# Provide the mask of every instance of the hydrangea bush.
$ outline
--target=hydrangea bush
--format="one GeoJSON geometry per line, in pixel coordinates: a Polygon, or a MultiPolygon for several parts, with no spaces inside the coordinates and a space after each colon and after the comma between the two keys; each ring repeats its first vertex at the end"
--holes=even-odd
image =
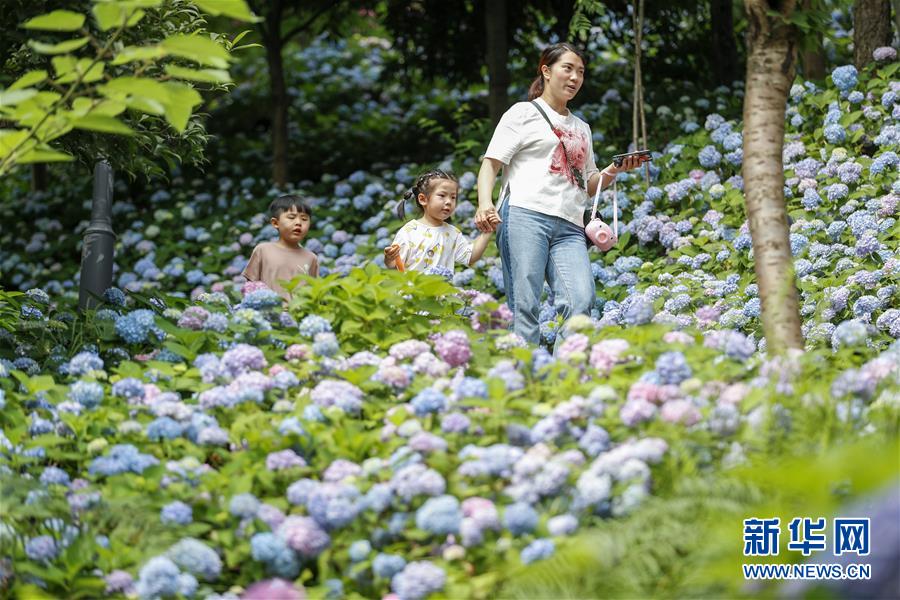
{"type": "MultiPolygon", "coordinates": [[[[785,184],[807,350],[776,358],[765,353],[749,229],[742,210],[741,125],[717,113],[679,119],[683,133],[655,155],[649,183],[638,174],[620,175],[621,241],[611,253],[591,255],[598,294],[593,313],[564,324],[566,337],[555,356],[510,334],[498,260],[492,255],[449,279],[437,274],[403,274],[380,269],[380,250],[398,224],[390,212],[416,166],[302,184],[315,209],[314,229],[305,246],[320,254],[322,279],[294,281],[295,298],[285,307],[269,291],[237,278],[254,244],[273,237],[261,208],[277,193],[255,178],[176,179],[147,198],[149,212],[128,201],[116,202],[116,221],[129,223],[118,239],[115,281],[101,308],[76,318],[77,277],[54,253],[77,239],[57,217],[37,216],[49,199],[32,197],[21,210],[36,217],[28,237],[5,232],[1,262],[10,291],[0,292],[0,482],[6,507],[0,519],[0,589],[19,595],[181,597],[321,597],[492,597],[507,591],[530,570],[576,552],[605,527],[679,509],[686,482],[702,476],[719,483],[735,472],[793,455],[810,456],[866,437],[888,454],[896,446],[900,382],[897,198],[898,109],[895,58],[862,73],[842,66],[822,89],[803,81],[792,89],[784,150],[785,184]],[[360,222],[346,225],[351,204],[360,222]]],[[[474,208],[474,163],[459,163],[463,193],[456,220],[468,232],[474,208]]],[[[548,348],[564,329],[549,296],[541,311],[542,338],[548,348]]],[[[749,477],[731,505],[759,504],[762,486],[749,477]]],[[[873,476],[849,486],[846,494],[862,494],[884,480],[873,476]]],[[[716,583],[737,594],[735,579],[716,583]]]]}

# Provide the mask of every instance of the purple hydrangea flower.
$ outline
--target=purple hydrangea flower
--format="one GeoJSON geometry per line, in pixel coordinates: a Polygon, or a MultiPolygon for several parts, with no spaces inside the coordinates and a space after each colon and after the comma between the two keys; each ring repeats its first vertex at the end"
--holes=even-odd
{"type": "Polygon", "coordinates": [[[323,380],[317,384],[310,394],[310,398],[316,405],[323,407],[336,406],[345,412],[351,414],[356,414],[361,410],[362,404],[363,392],[356,386],[351,383],[340,380],[323,380]]]}
{"type": "Polygon", "coordinates": [[[285,540],[286,544],[305,558],[314,559],[331,544],[330,536],[311,518],[299,516],[288,516],[278,528],[277,535],[285,540]]]}
{"type": "Polygon", "coordinates": [[[391,582],[391,589],[402,600],[420,600],[444,588],[446,580],[446,574],[442,569],[426,561],[417,561],[406,565],[403,570],[393,576],[391,582]]]}

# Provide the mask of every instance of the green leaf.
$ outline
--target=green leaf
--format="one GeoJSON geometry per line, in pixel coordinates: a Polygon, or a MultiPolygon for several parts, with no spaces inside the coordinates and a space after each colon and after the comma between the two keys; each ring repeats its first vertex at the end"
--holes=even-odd
{"type": "Polygon", "coordinates": [[[77,61],[75,57],[68,55],[63,56],[56,56],[51,61],[57,77],[61,77],[69,73],[74,70],[77,64],[77,61]]]}
{"type": "Polygon", "coordinates": [[[0,107],[13,106],[17,105],[17,104],[33,97],[37,94],[37,90],[32,88],[27,89],[4,91],[0,91],[0,107]]]}
{"type": "Polygon", "coordinates": [[[202,99],[198,92],[186,84],[171,82],[167,82],[163,85],[169,90],[171,101],[165,105],[165,119],[179,132],[183,132],[192,113],[193,107],[201,103],[202,99]]]}
{"type": "Polygon", "coordinates": [[[202,10],[213,16],[218,16],[220,15],[233,18],[245,22],[258,22],[263,19],[253,14],[244,0],[194,0],[194,3],[202,10]]]}
{"type": "Polygon", "coordinates": [[[179,34],[167,38],[160,44],[164,49],[174,55],[189,59],[201,64],[219,68],[227,68],[230,57],[227,51],[217,43],[209,38],[198,35],[189,35],[179,34]]]}
{"type": "Polygon", "coordinates": [[[200,70],[187,68],[169,64],[165,66],[165,72],[175,78],[201,82],[216,83],[230,83],[232,80],[227,70],[213,69],[202,69],[200,70]]]}
{"type": "Polygon", "coordinates": [[[102,79],[105,66],[104,62],[96,62],[90,58],[78,59],[73,68],[57,78],[56,83],[70,83],[76,81],[80,76],[83,83],[91,83],[102,79]]]}
{"type": "Polygon", "coordinates": [[[140,7],[147,8],[159,6],[162,0],[126,0],[114,2],[96,2],[92,11],[100,29],[106,31],[115,27],[123,26],[127,28],[135,25],[145,16],[145,12],[140,7]]]}
{"type": "Polygon", "coordinates": [[[153,79],[137,77],[126,76],[113,79],[98,88],[101,94],[114,99],[137,98],[149,99],[163,105],[169,102],[170,96],[169,92],[164,84],[153,79]]]}
{"type": "Polygon", "coordinates": [[[12,84],[7,90],[10,91],[32,86],[47,79],[48,73],[43,70],[33,70],[26,73],[12,84]]]}
{"type": "Polygon", "coordinates": [[[114,117],[102,114],[89,114],[72,121],[73,126],[77,129],[81,129],[123,135],[133,135],[134,131],[129,127],[114,117]]]}
{"type": "Polygon", "coordinates": [[[41,162],[62,162],[74,160],[74,157],[64,152],[58,151],[48,148],[36,148],[25,153],[16,161],[23,164],[41,162]]]}
{"type": "Polygon", "coordinates": [[[161,47],[157,45],[140,47],[138,46],[128,46],[119,51],[111,62],[112,65],[119,65],[141,60],[152,60],[164,57],[166,53],[161,47]]]}
{"type": "Polygon", "coordinates": [[[85,15],[75,12],[66,10],[56,10],[49,13],[37,16],[25,22],[22,26],[27,29],[58,31],[75,31],[82,27],[85,19],[85,15]]]}
{"type": "Polygon", "coordinates": [[[86,36],[65,41],[55,44],[47,44],[33,40],[28,40],[28,45],[38,53],[51,55],[64,53],[81,48],[88,43],[90,38],[86,36]]]}

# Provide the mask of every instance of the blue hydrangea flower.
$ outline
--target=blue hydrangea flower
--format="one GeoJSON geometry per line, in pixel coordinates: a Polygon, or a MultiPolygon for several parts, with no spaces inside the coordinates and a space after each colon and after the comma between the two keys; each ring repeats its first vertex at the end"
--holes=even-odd
{"type": "Polygon", "coordinates": [[[260,501],[251,493],[242,493],[234,496],[229,503],[229,512],[233,515],[242,518],[251,518],[255,517],[260,506],[260,501]]]}
{"type": "Polygon", "coordinates": [[[515,536],[531,533],[537,527],[539,516],[532,506],[523,502],[517,502],[506,507],[503,514],[503,526],[515,536]]]}
{"type": "Polygon", "coordinates": [[[318,524],[327,530],[337,529],[345,526],[352,522],[356,517],[360,508],[358,500],[360,495],[359,490],[353,485],[342,483],[323,483],[313,489],[309,495],[307,506],[309,514],[318,524]]]}
{"type": "Polygon", "coordinates": [[[676,385],[692,376],[692,371],[683,354],[678,351],[664,353],[658,357],[655,366],[655,371],[659,376],[662,383],[676,385]]]}
{"type": "Polygon", "coordinates": [[[305,337],[312,338],[319,333],[331,332],[332,328],[331,323],[326,319],[320,316],[312,314],[313,315],[308,315],[301,320],[298,326],[299,334],[305,337]]]}
{"type": "Polygon", "coordinates": [[[698,153],[698,160],[701,166],[708,169],[716,167],[721,162],[722,156],[720,152],[713,145],[707,145],[698,153]]]}
{"type": "Polygon", "coordinates": [[[372,565],[373,573],[378,577],[384,579],[390,579],[397,573],[403,570],[406,565],[406,561],[402,556],[382,553],[378,553],[374,559],[372,565]]]}
{"type": "Polygon", "coordinates": [[[438,535],[454,534],[458,533],[462,515],[459,502],[453,495],[443,495],[433,498],[429,498],[418,510],[416,514],[416,524],[419,529],[438,535]]]}
{"type": "Polygon", "coordinates": [[[102,385],[96,382],[84,381],[80,380],[69,386],[68,396],[69,400],[76,402],[86,408],[91,409],[100,405],[104,396],[104,390],[102,385]]]}
{"type": "Polygon", "coordinates": [[[832,345],[834,349],[856,346],[865,344],[868,336],[868,331],[865,323],[855,319],[841,322],[835,329],[832,335],[832,345]]]}
{"type": "Polygon", "coordinates": [[[854,65],[844,65],[834,69],[831,74],[832,80],[837,88],[843,92],[848,92],[856,86],[858,81],[858,72],[854,65]]]}
{"type": "Polygon", "coordinates": [[[184,502],[179,501],[175,501],[166,505],[161,509],[160,516],[161,521],[165,524],[186,525],[190,524],[193,520],[192,507],[184,502]]]}
{"type": "Polygon", "coordinates": [[[443,589],[446,581],[446,574],[441,568],[426,561],[417,561],[406,565],[401,572],[395,574],[391,581],[391,589],[402,600],[420,600],[425,598],[429,595],[443,589]]]}
{"type": "Polygon", "coordinates": [[[356,540],[349,546],[348,553],[349,557],[352,562],[360,562],[366,559],[370,553],[372,549],[371,543],[367,540],[356,540]]]}
{"type": "Polygon", "coordinates": [[[57,467],[51,466],[46,468],[45,468],[40,477],[41,484],[50,485],[59,485],[68,486],[70,482],[69,474],[57,467]]]}
{"type": "Polygon", "coordinates": [[[184,538],[169,549],[166,554],[176,565],[188,572],[209,581],[218,579],[222,566],[221,559],[215,551],[199,540],[192,538],[184,538]]]}
{"type": "Polygon", "coordinates": [[[553,541],[548,539],[536,539],[521,551],[521,559],[524,564],[529,564],[536,561],[546,559],[553,555],[555,548],[553,541]]]}
{"type": "Polygon", "coordinates": [[[184,428],[182,424],[168,417],[159,417],[147,425],[146,433],[149,440],[158,441],[164,439],[173,439],[182,435],[184,428]]]}
{"type": "Polygon", "coordinates": [[[823,133],[825,138],[828,143],[835,145],[843,143],[846,139],[846,130],[838,124],[831,124],[826,126],[823,133]]]}
{"type": "Polygon", "coordinates": [[[145,309],[138,309],[116,319],[115,326],[116,333],[127,343],[141,343],[147,340],[147,336],[155,326],[155,315],[152,311],[145,309]]]}
{"type": "Polygon", "coordinates": [[[104,362],[96,353],[84,351],[77,354],[70,360],[66,366],[66,372],[70,375],[77,376],[81,376],[95,370],[102,370],[104,367],[104,362]]]}
{"type": "Polygon", "coordinates": [[[422,390],[412,399],[411,404],[416,415],[421,416],[442,411],[447,407],[447,399],[445,395],[436,389],[428,387],[422,390]]]}

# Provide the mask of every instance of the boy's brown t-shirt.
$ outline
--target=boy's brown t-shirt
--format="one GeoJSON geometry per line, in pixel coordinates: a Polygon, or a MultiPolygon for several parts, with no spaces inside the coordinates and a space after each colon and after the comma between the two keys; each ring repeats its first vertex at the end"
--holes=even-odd
{"type": "Polygon", "coordinates": [[[255,247],[249,261],[242,274],[248,281],[261,281],[273,290],[286,299],[290,299],[290,295],[278,284],[278,280],[290,280],[300,274],[318,277],[318,260],[316,254],[303,248],[290,249],[273,242],[262,242],[255,247]]]}

